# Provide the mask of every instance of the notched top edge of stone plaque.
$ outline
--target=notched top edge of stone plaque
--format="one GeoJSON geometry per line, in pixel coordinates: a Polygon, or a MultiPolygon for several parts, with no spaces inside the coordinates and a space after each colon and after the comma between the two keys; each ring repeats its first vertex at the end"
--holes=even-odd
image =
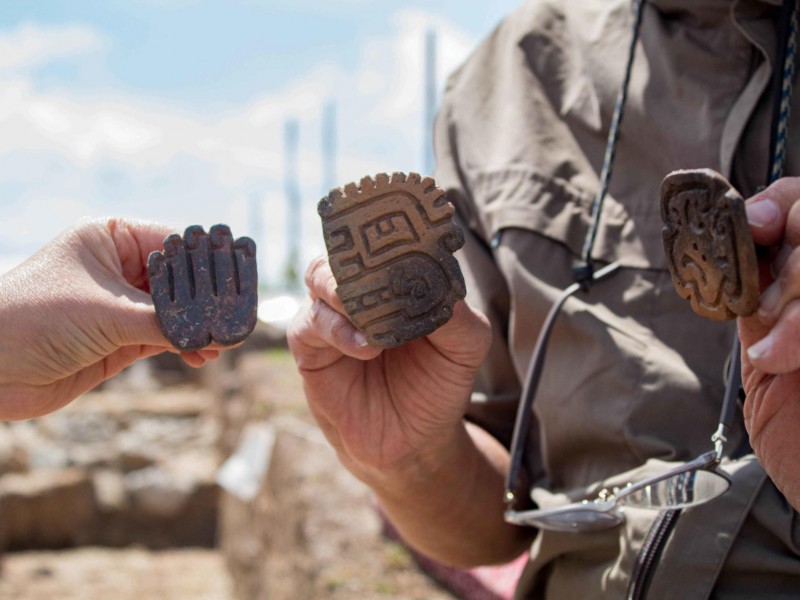
{"type": "Polygon", "coordinates": [[[454,208],[432,178],[413,173],[382,173],[333,190],[319,202],[318,207],[331,269],[337,282],[337,293],[354,325],[362,331],[371,345],[383,348],[391,348],[431,333],[450,319],[454,304],[465,296],[466,289],[459,265],[453,254],[464,245],[463,233],[453,220],[454,208]]]}
{"type": "Polygon", "coordinates": [[[701,316],[716,320],[729,320],[753,314],[757,310],[759,293],[758,268],[755,249],[746,215],[744,199],[722,175],[710,169],[675,170],[662,180],[660,195],[661,214],[664,225],[662,232],[667,262],[675,288],[680,296],[690,301],[693,310],[701,316]]]}
{"type": "Polygon", "coordinates": [[[201,226],[194,225],[187,228],[183,237],[174,233],[165,238],[162,251],[153,251],[148,258],[148,277],[157,317],[161,330],[174,347],[184,352],[196,351],[213,342],[223,346],[235,345],[245,340],[255,328],[257,318],[257,285],[256,247],[253,240],[247,237],[234,238],[227,224],[213,225],[207,234],[201,226]]]}

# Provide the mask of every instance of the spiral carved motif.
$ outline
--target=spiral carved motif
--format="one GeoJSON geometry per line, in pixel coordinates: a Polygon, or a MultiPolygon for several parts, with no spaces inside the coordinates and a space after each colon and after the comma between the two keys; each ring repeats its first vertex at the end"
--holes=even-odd
{"type": "Polygon", "coordinates": [[[661,184],[661,216],[665,225],[662,231],[665,251],[674,286],[680,296],[690,301],[693,310],[699,315],[716,320],[728,320],[753,314],[758,307],[758,271],[756,254],[746,215],[743,198],[724,177],[710,169],[674,171],[666,177],[661,184]]]}
{"type": "Polygon", "coordinates": [[[454,303],[465,296],[465,284],[457,261],[452,254],[464,244],[463,233],[453,220],[454,208],[432,178],[423,178],[415,173],[395,173],[363,178],[359,184],[352,183],[331,191],[318,205],[331,268],[338,285],[337,292],[351,321],[363,332],[370,344],[383,348],[390,348],[429,334],[449,320],[454,303]]]}

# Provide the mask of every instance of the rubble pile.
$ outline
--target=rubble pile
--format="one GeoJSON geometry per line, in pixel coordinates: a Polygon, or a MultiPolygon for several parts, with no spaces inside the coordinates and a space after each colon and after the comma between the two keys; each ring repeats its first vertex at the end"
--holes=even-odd
{"type": "Polygon", "coordinates": [[[218,490],[214,480],[219,461],[217,454],[218,426],[213,414],[214,398],[211,392],[190,381],[164,387],[155,375],[155,363],[140,362],[101,390],[87,394],[62,410],[36,420],[0,423],[0,547],[7,551],[30,549],[54,549],[84,545],[123,546],[136,543],[152,548],[216,545],[218,490]]]}

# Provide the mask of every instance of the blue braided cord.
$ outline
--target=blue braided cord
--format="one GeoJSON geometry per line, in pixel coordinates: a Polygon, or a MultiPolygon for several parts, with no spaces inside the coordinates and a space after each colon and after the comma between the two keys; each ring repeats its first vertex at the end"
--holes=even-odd
{"type": "Polygon", "coordinates": [[[785,159],[791,101],[796,64],[796,57],[798,30],[798,7],[795,1],[790,20],[790,29],[786,47],[786,52],[784,60],[779,119],[777,127],[775,146],[769,183],[772,183],[783,175],[785,159]]]}
{"type": "Polygon", "coordinates": [[[637,0],[634,9],[633,30],[630,42],[626,69],[616,102],[615,109],[609,131],[601,174],[599,188],[593,203],[590,228],[585,239],[582,251],[582,259],[587,266],[592,262],[592,251],[597,232],[602,206],[606,196],[614,162],[624,108],[627,100],[627,96],[641,23],[643,8],[646,0],[637,0]]]}

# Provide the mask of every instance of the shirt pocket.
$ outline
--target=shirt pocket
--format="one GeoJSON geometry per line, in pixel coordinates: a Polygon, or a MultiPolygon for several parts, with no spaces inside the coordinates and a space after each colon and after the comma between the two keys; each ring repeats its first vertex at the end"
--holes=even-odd
{"type": "MultiPolygon", "coordinates": [[[[479,172],[473,176],[472,188],[474,200],[482,229],[490,239],[509,228],[522,228],[547,237],[566,246],[574,256],[580,257],[589,228],[594,195],[577,182],[586,181],[587,177],[574,174],[570,177],[561,177],[525,167],[512,167],[496,170],[479,172]]],[[[661,231],[663,226],[660,216],[658,191],[659,182],[651,182],[640,189],[627,191],[624,201],[617,200],[611,193],[606,195],[592,252],[593,258],[603,262],[618,262],[624,267],[667,270],[661,231]]]]}

